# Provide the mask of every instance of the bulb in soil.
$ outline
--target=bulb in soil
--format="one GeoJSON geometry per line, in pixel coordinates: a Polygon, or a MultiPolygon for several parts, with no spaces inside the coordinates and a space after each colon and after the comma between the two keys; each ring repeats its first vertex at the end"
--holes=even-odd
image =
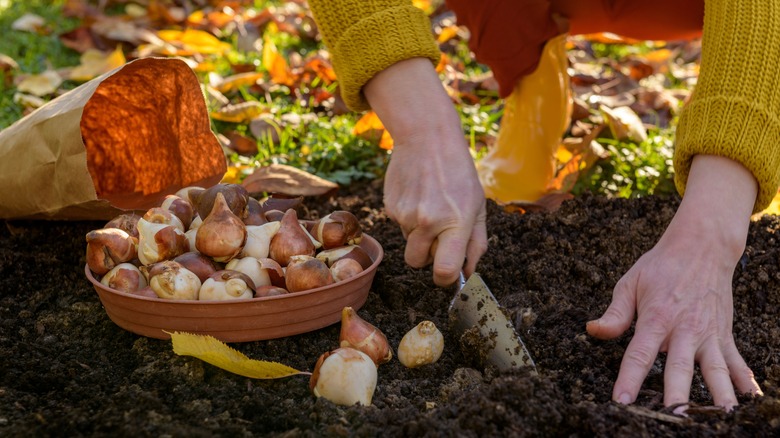
{"type": "Polygon", "coordinates": [[[415,368],[423,365],[435,363],[440,357],[443,351],[444,343],[443,335],[438,329],[432,321],[423,321],[405,334],[400,343],[397,351],[399,361],[405,366],[409,368],[415,368]]]}
{"type": "Polygon", "coordinates": [[[344,347],[322,354],[318,360],[310,380],[310,388],[315,396],[324,398],[338,405],[350,406],[356,404],[367,406],[371,404],[377,381],[377,367],[368,355],[356,349],[344,347]]]}
{"type": "Polygon", "coordinates": [[[386,336],[380,330],[357,315],[353,308],[349,307],[343,307],[342,314],[340,336],[340,346],[354,348],[366,354],[374,361],[377,366],[392,360],[393,354],[386,336]]]}

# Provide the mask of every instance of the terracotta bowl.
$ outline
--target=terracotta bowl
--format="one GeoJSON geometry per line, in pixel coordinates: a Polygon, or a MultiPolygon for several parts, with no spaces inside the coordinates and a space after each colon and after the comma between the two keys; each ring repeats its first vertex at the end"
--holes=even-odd
{"type": "Polygon", "coordinates": [[[109,288],[98,281],[86,265],[85,272],[88,279],[93,285],[110,319],[121,328],[140,335],[161,339],[171,339],[168,333],[176,331],[210,335],[225,342],[241,342],[279,338],[308,332],[325,327],[340,321],[343,307],[350,306],[357,310],[365,303],[378,266],[383,258],[383,249],[376,240],[364,234],[360,245],[374,261],[370,267],[351,279],[328,286],[279,296],[216,302],[178,301],[144,297],[125,293],[109,288]]]}

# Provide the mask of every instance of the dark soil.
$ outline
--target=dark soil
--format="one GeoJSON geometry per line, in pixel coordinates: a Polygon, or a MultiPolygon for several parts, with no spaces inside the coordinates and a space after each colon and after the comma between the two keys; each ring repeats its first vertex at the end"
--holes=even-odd
{"type": "MultiPolygon", "coordinates": [[[[385,254],[366,304],[358,314],[383,330],[395,347],[406,331],[425,318],[434,321],[445,333],[445,353],[435,365],[408,370],[395,360],[379,368],[379,383],[371,407],[341,407],[310,395],[307,376],[268,381],[254,380],[229,373],[193,358],[174,354],[170,342],[142,337],[121,329],[109,320],[84,272],[85,234],[103,223],[10,221],[0,231],[0,436],[358,436],[778,436],[780,432],[780,308],[780,251],[776,236],[780,220],[768,216],[752,224],[745,256],[734,272],[735,336],[740,350],[767,395],[753,399],[746,396],[731,414],[707,407],[711,402],[700,374],[696,374],[691,397],[697,405],[687,418],[677,417],[662,406],[663,357],[659,357],[635,405],[626,408],[610,401],[611,387],[630,333],[616,341],[597,341],[584,334],[584,322],[599,315],[609,303],[613,285],[641,254],[652,247],[673,215],[678,199],[609,200],[587,195],[565,203],[557,213],[507,214],[491,202],[488,221],[490,247],[478,270],[509,313],[539,367],[538,377],[525,370],[502,373],[474,362],[473,354],[464,353],[447,328],[447,306],[453,291],[432,286],[430,269],[410,269],[403,261],[404,242],[398,227],[387,219],[382,208],[381,185],[377,182],[342,190],[335,200],[307,200],[308,207],[320,212],[343,208],[357,213],[365,229],[383,245],[385,254]]],[[[320,354],[336,346],[339,324],[315,332],[278,340],[230,344],[251,358],[278,361],[309,372],[320,354]]]]}

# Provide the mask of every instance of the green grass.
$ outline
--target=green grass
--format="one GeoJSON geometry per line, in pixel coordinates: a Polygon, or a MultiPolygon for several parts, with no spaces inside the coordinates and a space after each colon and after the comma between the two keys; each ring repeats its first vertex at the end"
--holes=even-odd
{"type": "MultiPolygon", "coordinates": [[[[62,8],[64,0],[45,1],[41,0],[20,1],[0,0],[0,29],[4,29],[2,38],[0,38],[0,52],[12,58],[18,63],[21,73],[34,74],[42,72],[50,68],[58,68],[77,65],[79,61],[79,54],[63,45],[60,41],[58,35],[71,30],[79,25],[78,20],[62,17],[62,8]],[[26,13],[31,13],[39,15],[45,19],[50,32],[43,35],[27,32],[10,30],[13,22],[26,13]]],[[[22,108],[13,102],[15,87],[5,87],[4,78],[0,78],[0,129],[5,128],[23,116],[22,108]]]]}

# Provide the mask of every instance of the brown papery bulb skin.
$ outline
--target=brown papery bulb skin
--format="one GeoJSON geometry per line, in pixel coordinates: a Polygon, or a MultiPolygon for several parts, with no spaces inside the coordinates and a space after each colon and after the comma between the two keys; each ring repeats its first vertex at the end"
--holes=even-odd
{"type": "Polygon", "coordinates": [[[246,217],[243,218],[245,225],[252,226],[257,226],[262,225],[269,222],[266,217],[259,202],[255,199],[249,196],[246,211],[246,217]]]}
{"type": "Polygon", "coordinates": [[[213,209],[206,217],[198,229],[196,237],[196,247],[199,252],[219,262],[227,262],[238,255],[246,242],[246,227],[241,219],[230,210],[222,193],[217,193],[213,209]]]}
{"type": "Polygon", "coordinates": [[[342,210],[338,210],[331,213],[322,218],[317,226],[314,236],[322,245],[324,249],[328,249],[348,245],[355,245],[359,244],[362,238],[362,230],[356,216],[350,212],[342,210]]]}
{"type": "Polygon", "coordinates": [[[363,272],[363,269],[359,262],[353,259],[346,258],[336,261],[330,268],[331,273],[335,281],[338,282],[347,280],[363,272]]]}
{"type": "Polygon", "coordinates": [[[352,307],[344,307],[342,313],[340,337],[339,338],[341,347],[350,347],[361,351],[370,357],[374,362],[378,366],[391,360],[393,356],[393,352],[387,339],[383,332],[357,315],[352,307]]]}
{"type": "Polygon", "coordinates": [[[255,297],[260,298],[273,296],[284,295],[290,293],[286,289],[272,285],[265,285],[257,288],[255,292],[255,297]]]}
{"type": "Polygon", "coordinates": [[[326,264],[317,258],[312,258],[307,260],[293,264],[286,269],[285,278],[286,289],[291,292],[297,292],[312,289],[329,285],[335,283],[330,271],[326,264]]]}
{"type": "Polygon", "coordinates": [[[218,271],[220,269],[213,260],[197,252],[187,252],[174,258],[173,261],[177,262],[198,276],[201,282],[205,281],[210,275],[218,271]]]}
{"type": "Polygon", "coordinates": [[[189,200],[180,197],[175,195],[167,195],[161,205],[161,208],[168,210],[181,220],[185,231],[189,228],[191,223],[195,216],[194,208],[193,207],[189,200]]]}
{"type": "Polygon", "coordinates": [[[137,239],[139,237],[137,227],[136,229],[137,223],[141,216],[134,214],[122,214],[115,217],[105,224],[104,228],[117,228],[122,230],[126,232],[137,239]]]}
{"type": "Polygon", "coordinates": [[[218,194],[222,194],[225,202],[232,213],[241,219],[245,218],[249,195],[243,186],[236,184],[218,184],[202,191],[189,191],[189,197],[197,212],[204,221],[213,210],[218,194]]]}
{"type": "Polygon", "coordinates": [[[259,258],[258,261],[262,269],[266,270],[269,276],[272,285],[282,288],[286,288],[285,275],[284,270],[280,264],[274,260],[270,258],[259,258]]]}
{"type": "Polygon", "coordinates": [[[195,274],[185,268],[179,263],[170,260],[156,263],[148,268],[149,283],[152,288],[159,298],[168,299],[191,300],[197,300],[199,292],[201,286],[201,282],[195,274]]]}
{"type": "Polygon", "coordinates": [[[299,224],[296,211],[292,209],[288,209],[285,213],[280,222],[280,227],[272,239],[269,248],[269,257],[276,261],[283,267],[287,266],[292,256],[299,255],[314,256],[316,249],[308,234],[299,224]]]}
{"type": "Polygon", "coordinates": [[[129,263],[121,263],[116,266],[101,279],[102,284],[112,289],[127,293],[131,293],[147,286],[146,278],[136,266],[129,263]]]}
{"type": "Polygon", "coordinates": [[[104,275],[112,269],[118,264],[131,261],[137,257],[138,239],[129,235],[127,232],[117,228],[106,228],[90,231],[86,236],[87,248],[86,255],[87,263],[92,271],[98,275],[104,275]]]}

